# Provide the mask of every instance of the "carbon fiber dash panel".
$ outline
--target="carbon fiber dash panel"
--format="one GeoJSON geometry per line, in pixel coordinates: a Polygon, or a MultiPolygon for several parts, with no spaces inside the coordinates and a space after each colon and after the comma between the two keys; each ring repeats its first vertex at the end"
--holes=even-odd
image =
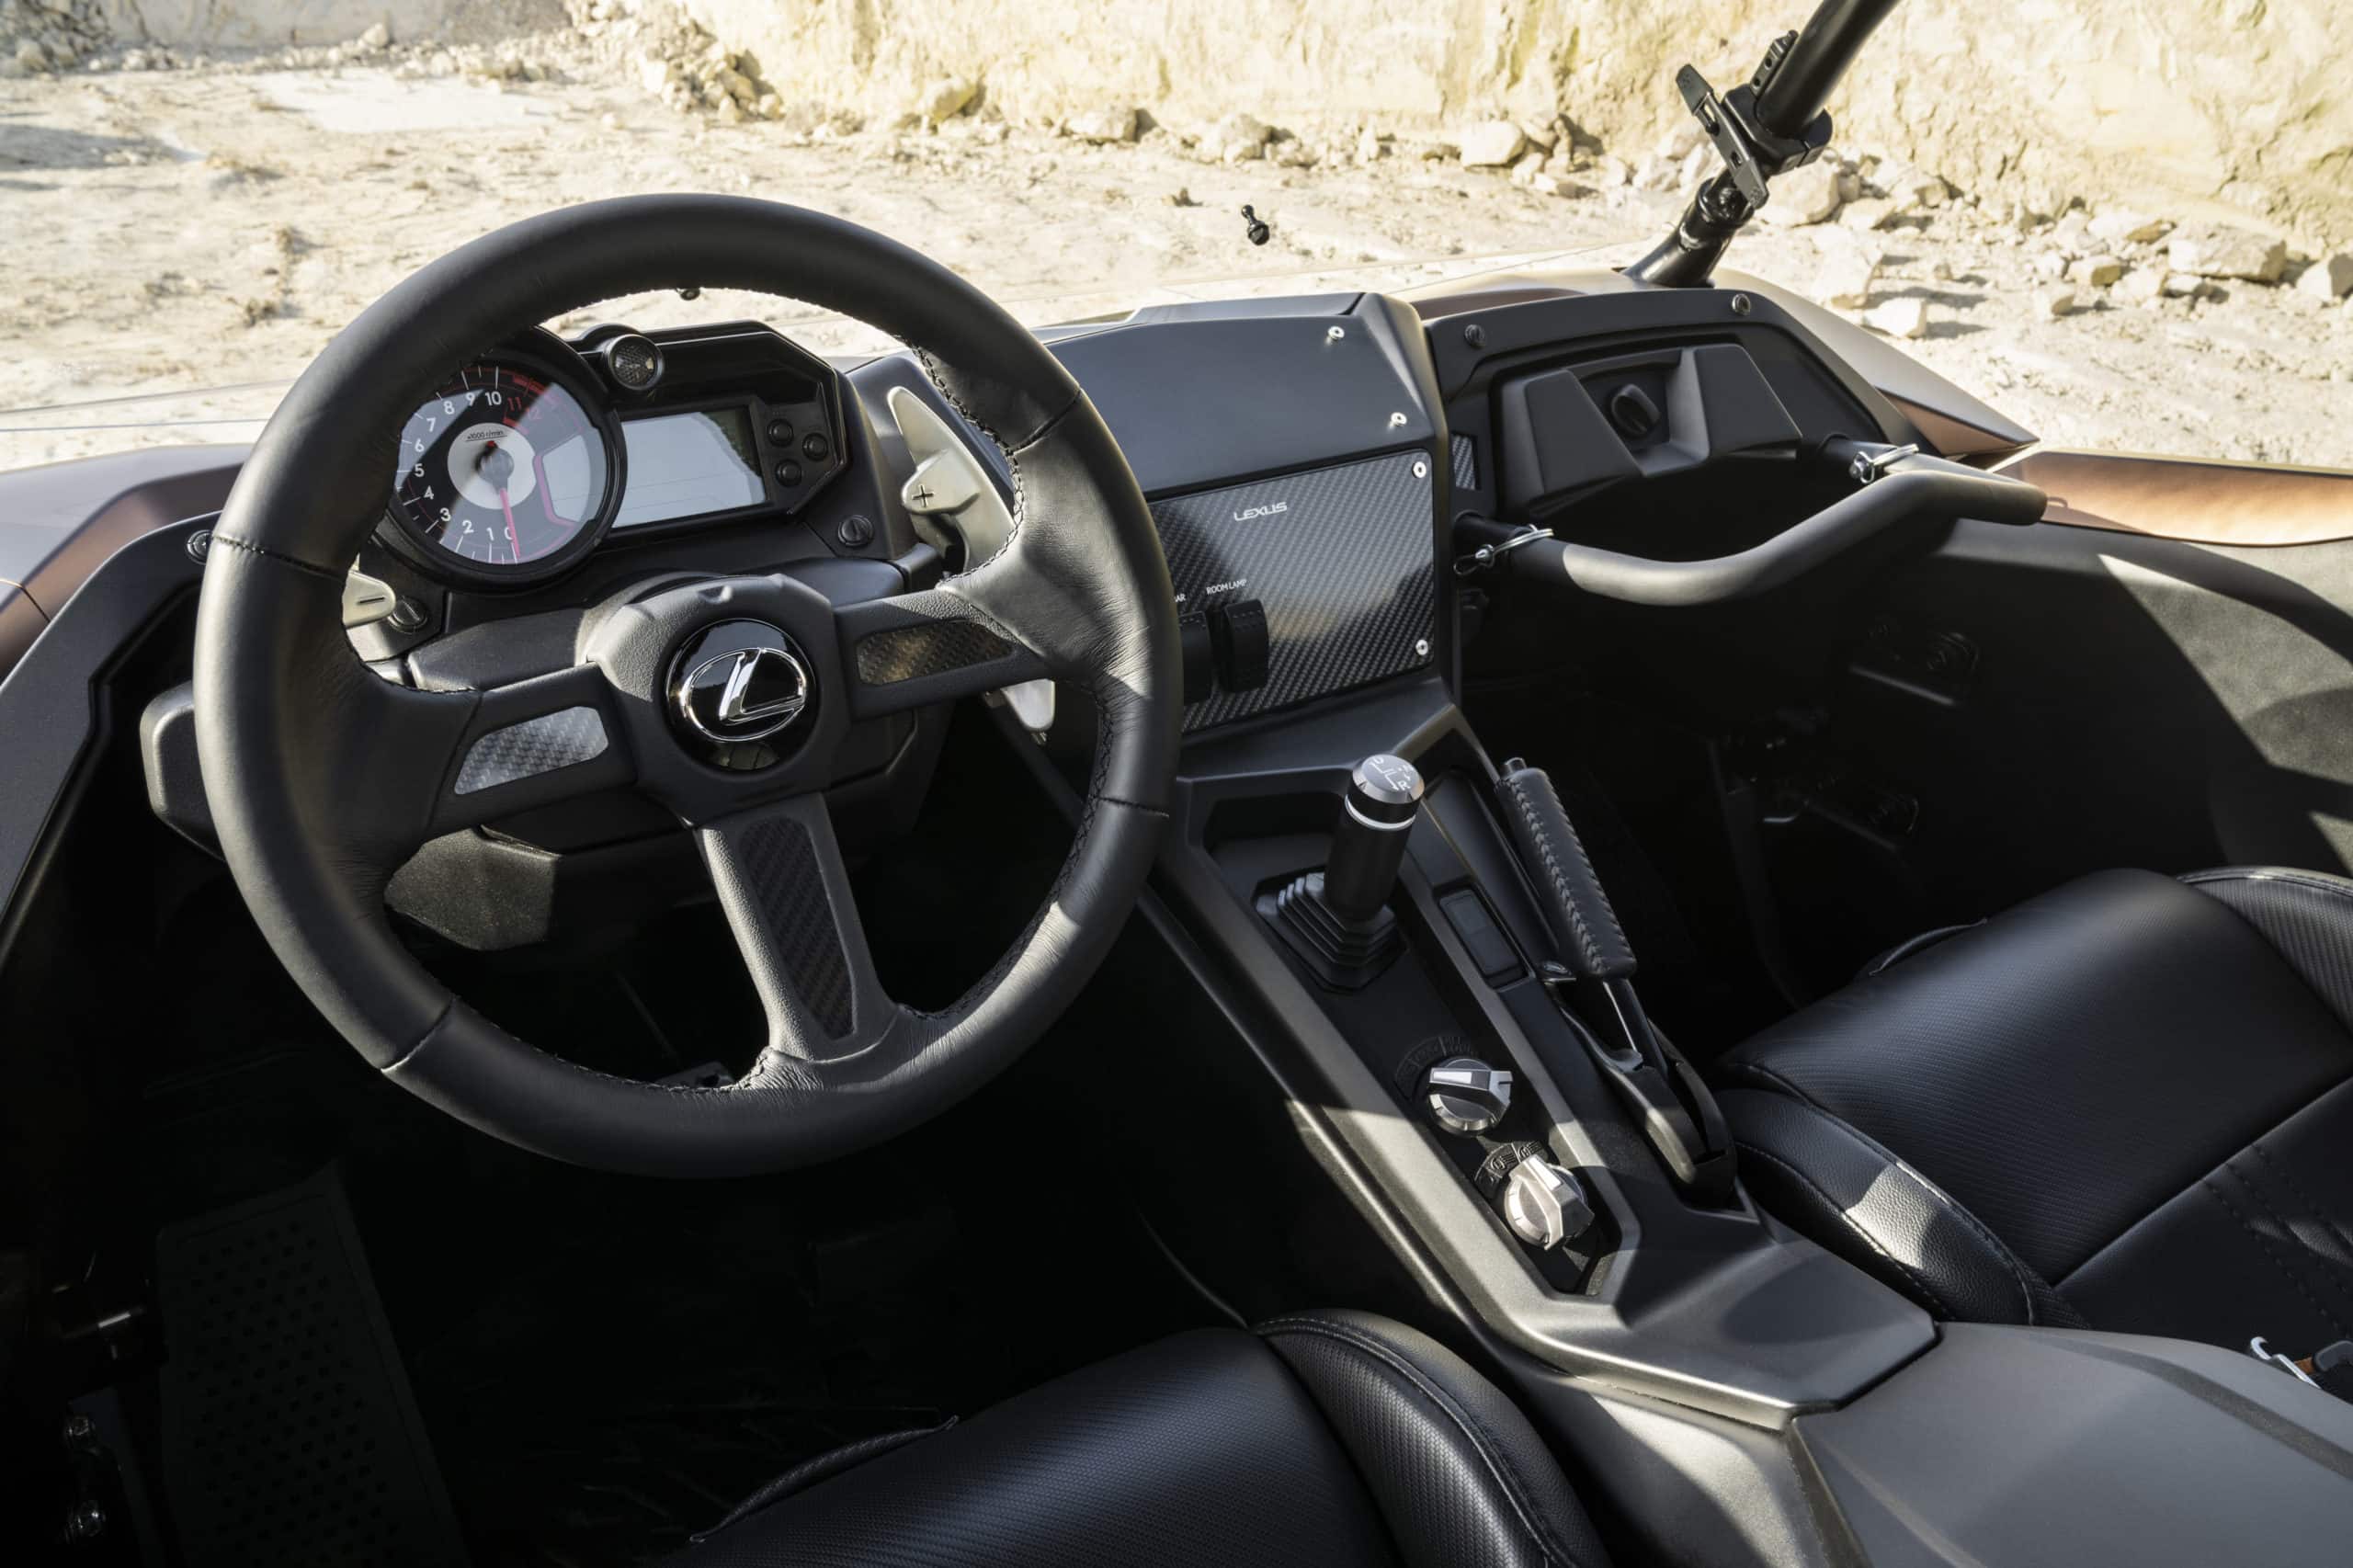
{"type": "Polygon", "coordinates": [[[1199,616],[1228,599],[1256,599],[1265,607],[1271,656],[1266,686],[1236,693],[1221,689],[1187,708],[1184,727],[1188,733],[1388,677],[1429,663],[1435,601],[1433,495],[1427,455],[1413,449],[1250,483],[1160,500],[1152,505],[1183,616],[1199,616]]]}

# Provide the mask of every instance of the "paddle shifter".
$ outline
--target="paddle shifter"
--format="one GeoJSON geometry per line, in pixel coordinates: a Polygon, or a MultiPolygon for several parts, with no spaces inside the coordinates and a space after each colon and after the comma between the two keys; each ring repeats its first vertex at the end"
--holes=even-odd
{"type": "Polygon", "coordinates": [[[1300,955],[1326,983],[1349,989],[1365,983],[1393,955],[1402,939],[1394,914],[1388,907],[1424,792],[1424,782],[1415,766],[1399,756],[1378,753],[1357,765],[1344,793],[1325,867],[1295,879],[1260,906],[1300,955]]]}

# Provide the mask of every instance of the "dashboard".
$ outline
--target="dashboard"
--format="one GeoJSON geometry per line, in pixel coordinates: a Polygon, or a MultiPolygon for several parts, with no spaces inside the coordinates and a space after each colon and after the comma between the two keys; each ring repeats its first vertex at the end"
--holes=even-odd
{"type": "MultiPolygon", "coordinates": [[[[1757,704],[1778,699],[1782,671],[1819,666],[1835,614],[1783,614],[1761,642],[1745,620],[1620,604],[1582,591],[1556,562],[1546,580],[1481,567],[1477,552],[1531,531],[1547,542],[1509,561],[1577,548],[1671,562],[1808,535],[1808,454],[1837,431],[1956,450],[1949,431],[2014,447],[2029,437],[1996,415],[1827,314],[1764,287],[1647,290],[1599,274],[1415,301],[1356,293],[1174,305],[1040,333],[1111,427],[1157,523],[1181,613],[1187,771],[1296,744],[1357,714],[1418,714],[1462,691],[1466,645],[1488,624],[1478,668],[1492,675],[1567,636],[1698,663],[1713,687],[1752,682],[1757,704]],[[1935,414],[1935,443],[1911,415],[1935,414]]],[[[621,324],[483,346],[384,435],[384,511],[346,584],[346,635],[381,677],[427,689],[489,688],[575,664],[600,615],[650,585],[738,575],[786,574],[843,609],[926,588],[962,564],[958,528],[1015,503],[1006,455],[957,414],[910,353],[829,362],[755,322],[649,332],[621,324]],[[972,492],[937,493],[942,459],[962,467],[972,492]]],[[[200,846],[210,840],[182,643],[217,513],[245,454],[230,447],[157,449],[0,476],[0,785],[27,810],[0,815],[0,902],[31,872],[44,832],[108,733],[133,729],[154,814],[200,846]],[[161,649],[161,680],[111,692],[129,648],[161,649]]],[[[492,951],[549,938],[564,922],[642,898],[647,879],[700,874],[657,846],[676,824],[648,800],[622,790],[435,841],[392,884],[393,906],[460,946],[492,951]]],[[[946,711],[919,706],[853,722],[827,790],[854,834],[888,833],[917,812],[947,732],[946,711]]],[[[997,696],[1066,776],[1085,768],[1093,731],[1078,693],[1006,688],[997,696]]]]}
{"type": "MultiPolygon", "coordinates": [[[[350,630],[362,656],[416,684],[455,687],[512,676],[487,644],[506,626],[522,646],[546,649],[621,584],[678,572],[818,574],[838,601],[900,592],[961,567],[983,503],[946,505],[940,463],[953,460],[1003,512],[1014,500],[1005,454],[951,408],[910,354],[835,366],[756,322],[732,322],[652,333],[608,324],[568,340],[540,330],[487,348],[420,403],[402,431],[383,517],[356,570],[383,588],[350,630]]],[[[1438,563],[1447,474],[1419,324],[1409,308],[1371,296],[1336,295],[1188,309],[1048,334],[1055,350],[1118,432],[1158,525],[1181,613],[1188,733],[1209,731],[1435,666],[1444,654],[1438,563]]]]}
{"type": "MultiPolygon", "coordinates": [[[[1478,545],[1540,530],[1552,540],[1657,562],[1730,556],[1789,528],[1845,491],[1838,467],[1805,460],[1834,437],[1903,440],[1908,420],[1782,307],[1739,290],[1610,291],[1554,288],[1539,294],[1422,302],[1352,293],[1167,307],[1042,334],[1118,436],[1157,522],[1181,617],[1188,737],[1422,672],[1455,673],[1460,625],[1454,563],[1478,545]]],[[[464,685],[511,677],[462,634],[493,623],[556,617],[544,646],[623,582],[665,573],[824,572],[837,601],[905,591],[963,565],[965,535],[1002,538],[1015,503],[1006,456],[951,407],[908,353],[836,366],[754,321],[646,333],[610,324],[567,341],[539,331],[486,350],[418,407],[404,431],[383,523],[360,564],[407,613],[354,631],[362,653],[431,685],[464,685]]],[[[1500,580],[1461,585],[1477,603],[1500,580]]]]}
{"type": "MultiPolygon", "coordinates": [[[[1673,561],[1803,533],[1802,454],[1837,432],[1982,455],[2031,439],[1995,413],[1827,313],[1752,280],[1704,290],[1643,290],[1599,272],[1416,301],[1355,293],[1172,305],[1041,333],[1113,429],[1158,523],[1182,613],[1188,744],[1281,726],[1317,705],[1432,680],[1459,691],[1465,634],[1517,579],[1476,570],[1475,550],[1535,522],[1549,537],[1673,561]]],[[[1005,456],[948,404],[910,354],[828,362],[754,321],[662,331],[604,325],[567,341],[541,333],[484,347],[417,403],[404,430],[386,430],[385,514],[354,565],[353,645],[384,677],[434,688],[518,679],[568,659],[597,608],[648,580],[785,572],[844,605],[925,587],[961,561],[913,486],[941,439],[951,443],[1001,506],[1013,501],[1005,456]]],[[[0,715],[12,740],[0,769],[14,799],[57,799],[95,733],[90,683],[197,585],[208,525],[237,474],[243,449],[178,447],[0,475],[0,715]]],[[[1656,635],[1710,659],[1716,676],[1767,668],[1753,639],[1710,651],[1699,619],[1644,610],[1609,619],[1610,636],[1656,635]]],[[[201,797],[185,704],[144,727],[156,797],[201,797]]],[[[853,778],[882,780],[920,750],[918,718],[863,721],[844,761],[853,778]]],[[[0,832],[0,883],[22,875],[45,812],[0,832]]],[[[1537,613],[1551,625],[1589,620],[1607,600],[1574,595],[1537,613]]],[[[603,824],[572,838],[608,842],[603,824]]]]}

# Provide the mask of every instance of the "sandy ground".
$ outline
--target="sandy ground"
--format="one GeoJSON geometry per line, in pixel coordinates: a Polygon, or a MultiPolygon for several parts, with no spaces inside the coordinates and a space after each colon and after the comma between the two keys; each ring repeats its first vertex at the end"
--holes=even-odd
{"type": "MultiPolygon", "coordinates": [[[[0,469],[151,443],[249,439],[287,383],[345,321],[406,273],[470,237],[546,207],[631,191],[734,190],[816,207],[881,229],[955,267],[1033,324],[1066,320],[1156,301],[1343,287],[1397,289],[1538,264],[1622,262],[1664,230],[1673,196],[1573,178],[1564,196],[1520,188],[1498,172],[1416,157],[1403,144],[1369,165],[1336,159],[1313,169],[1201,162],[1165,131],[1132,144],[1093,146],[1048,131],[952,120],[940,130],[813,140],[775,123],[720,124],[667,108],[626,74],[582,54],[538,84],[400,77],[376,67],[289,71],[258,62],[188,71],[78,74],[0,83],[0,333],[14,371],[0,414],[0,469]],[[1237,209],[1247,200],[1275,224],[1271,244],[1247,245],[1237,209]]],[[[2143,307],[2081,288],[2075,312],[2050,320],[2034,304],[2044,240],[1983,217],[1999,204],[1982,194],[1870,237],[1884,253],[1870,302],[1919,295],[1935,307],[1927,335],[1906,349],[2056,443],[2353,467],[2353,303],[2325,303],[2293,288],[2233,285],[2143,307]]],[[[663,324],[758,314],[824,351],[874,344],[872,334],[787,301],[665,295],[625,301],[569,319],[663,324]]],[[[1811,292],[1824,266],[1814,231],[1758,226],[1734,250],[1735,264],[1811,292]]]]}

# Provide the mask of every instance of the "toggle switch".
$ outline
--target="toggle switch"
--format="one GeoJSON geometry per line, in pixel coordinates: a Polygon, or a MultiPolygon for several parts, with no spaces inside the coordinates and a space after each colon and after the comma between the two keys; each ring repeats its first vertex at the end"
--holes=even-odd
{"type": "Polygon", "coordinates": [[[1209,621],[1205,616],[1192,616],[1179,620],[1183,703],[1189,705],[1207,699],[1213,692],[1216,672],[1214,646],[1209,621]]]}
{"type": "Polygon", "coordinates": [[[1254,598],[1224,601],[1207,613],[1220,688],[1231,692],[1242,692],[1264,687],[1268,678],[1270,656],[1269,635],[1263,604],[1254,598]]]}

